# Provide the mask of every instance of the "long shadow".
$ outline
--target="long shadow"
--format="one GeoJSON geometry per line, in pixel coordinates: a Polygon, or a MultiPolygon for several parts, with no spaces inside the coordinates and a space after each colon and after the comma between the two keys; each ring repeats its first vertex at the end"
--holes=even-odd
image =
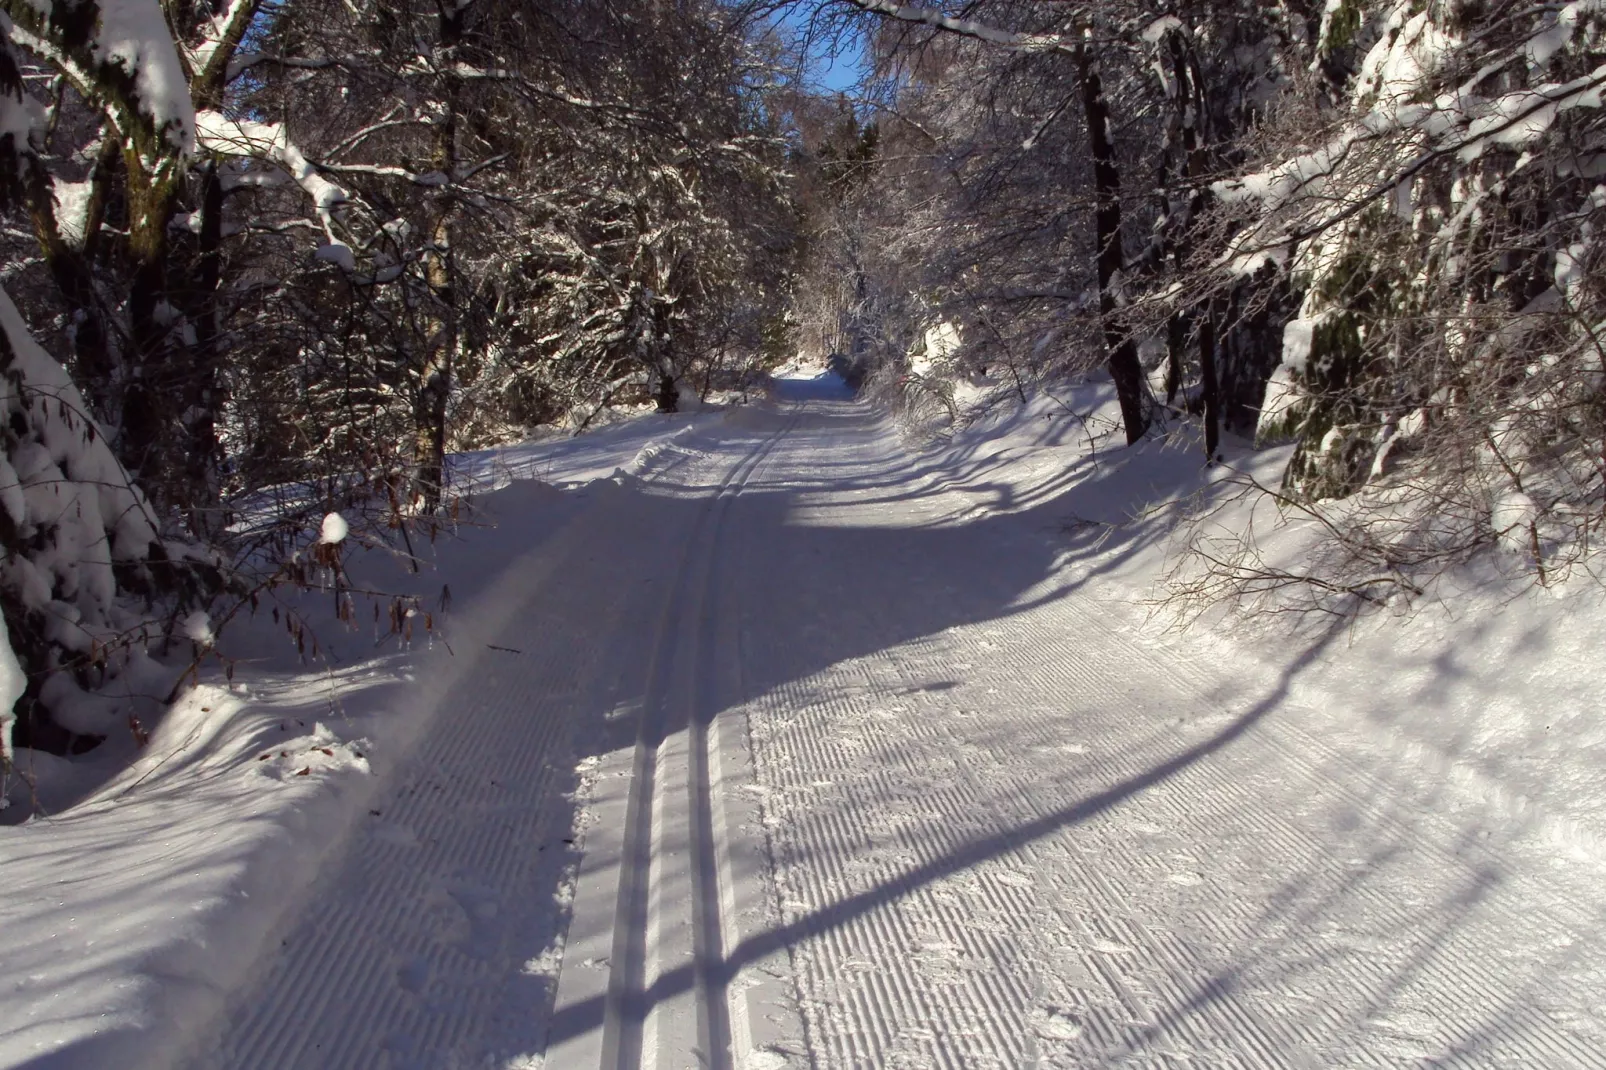
{"type": "MultiPolygon", "coordinates": [[[[977,478],[989,465],[971,446],[956,468],[890,449],[883,426],[859,406],[842,404],[839,384],[821,380],[780,386],[781,398],[805,402],[817,410],[795,434],[863,446],[852,469],[762,467],[730,511],[767,563],[748,596],[762,601],[769,628],[785,628],[785,648],[766,663],[746,666],[739,692],[719,696],[722,711],[839,664],[956,628],[1008,617],[1074,592],[1092,576],[1118,569],[1168,534],[1162,521],[1129,522],[1125,509],[1155,490],[1163,496],[1185,492],[1195,477],[1162,448],[1146,446],[1046,481],[1012,512],[960,523],[945,515],[938,497],[945,482],[977,478]],[[1054,535],[1071,517],[1100,521],[1105,534],[1099,543],[1054,535]]],[[[712,981],[728,984],[744,966],[809,937],[832,931],[932,883],[1106,813],[1231,746],[1279,707],[1294,679],[1326,648],[1334,632],[1315,641],[1269,691],[1215,733],[1113,786],[997,834],[974,838],[895,877],[725,950],[712,981]]],[[[576,550],[565,571],[596,578],[598,602],[625,600],[655,620],[677,578],[669,561],[709,507],[709,488],[690,479],[691,468],[668,467],[650,483],[554,491],[512,490],[492,503],[554,515],[583,515],[587,499],[607,495],[611,511],[631,526],[604,545],[576,550]]],[[[499,659],[571,651],[577,661],[592,644],[616,643],[644,666],[655,638],[646,633],[603,634],[600,624],[564,618],[565,606],[535,599],[524,613],[526,632],[514,641],[478,638],[471,650],[463,633],[446,632],[465,662],[464,677],[495,674],[499,659]]],[[[605,690],[576,688],[575,704],[548,758],[549,767],[572,770],[577,762],[629,744],[629,727],[609,714],[648,697],[645,671],[605,690]]],[[[522,871],[529,883],[506,891],[531,901],[551,901],[571,872],[560,834],[576,819],[574,775],[554,775],[539,845],[519,839],[531,826],[510,818],[506,853],[548,850],[543,861],[522,871]]],[[[510,525],[470,544],[467,553],[503,563],[479,567],[484,597],[517,568],[525,534],[510,525]]],[[[479,941],[498,962],[516,965],[542,955],[547,935],[507,924],[479,941]]],[[[390,948],[377,948],[345,978],[354,991],[389,993],[398,970],[390,948]]],[[[595,1028],[603,1017],[603,996],[551,1017],[545,1032],[548,1045],[595,1028]]],[[[351,1025],[338,1005],[309,1007],[304,1031],[328,1038],[329,1049],[303,1040],[306,1054],[337,1048],[351,1025]]],[[[721,449],[753,448],[779,426],[772,417],[750,417],[711,431],[721,449]]],[[[386,777],[393,788],[474,771],[442,768],[427,745],[386,777]]],[[[378,898],[391,890],[372,886],[356,854],[325,876],[313,899],[359,888],[378,898]]],[[[279,965],[265,964],[262,975],[309,976],[325,951],[314,941],[283,947],[279,965]]],[[[553,989],[527,977],[502,998],[535,1023],[552,1007],[553,989]]],[[[690,966],[658,978],[645,993],[648,1006],[690,990],[697,981],[690,966]]],[[[479,1049],[451,1055],[476,1061],[524,1055],[496,1039],[469,1038],[479,1049]]],[[[420,594],[434,598],[439,582],[426,576],[414,582],[420,594]]],[[[443,1052],[409,1054],[420,1065],[441,1065],[443,1052]]],[[[414,894],[420,877],[407,873],[396,894],[414,894]]],[[[454,871],[436,876],[455,881],[479,878],[454,871]]],[[[538,1028],[530,1024],[517,1041],[526,1045],[538,1028]]],[[[29,1065],[66,1066],[53,1056],[29,1065]]],[[[671,626],[697,629],[699,621],[683,620],[671,626]]],[[[393,1004],[416,998],[395,992],[393,1004]]],[[[443,716],[436,731],[453,730],[443,716]]],[[[268,1057],[238,1065],[269,1065],[268,1057]]],[[[468,592],[457,592],[467,614],[468,592]]]]}
{"type": "MultiPolygon", "coordinates": [[[[776,657],[743,667],[741,692],[721,696],[718,709],[728,709],[839,664],[960,627],[1019,614],[1074,593],[1094,577],[1119,568],[1167,534],[1164,523],[1128,523],[1127,504],[1148,494],[1183,492],[1194,476],[1162,450],[1137,450],[1121,464],[1088,465],[1039,489],[1025,509],[965,522],[920,520],[919,503],[941,504],[946,487],[980,471],[912,458],[887,440],[884,425],[857,405],[815,412],[791,437],[863,444],[853,472],[823,471],[813,464],[758,471],[734,505],[744,536],[765,559],[746,598],[764,605],[764,627],[782,627],[790,638],[776,657]],[[1109,517],[1098,544],[1055,535],[1067,517],[1109,517]],[[888,515],[898,518],[895,526],[875,526],[888,515]],[[1043,582],[1058,573],[1065,579],[1046,587],[1043,582]]],[[[809,935],[831,930],[937,880],[1106,812],[1231,744],[1277,706],[1287,692],[1286,682],[1213,736],[1119,785],[1021,825],[1006,835],[983,837],[900,875],[896,881],[869,889],[727,950],[705,980],[727,985],[743,967],[809,935]]],[[[630,510],[645,533],[693,531],[696,514],[707,507],[705,487],[686,484],[673,468],[659,475],[630,510]]],[[[607,1000],[601,996],[569,1007],[549,1023],[548,1045],[600,1028],[607,1000]]],[[[633,1003],[638,1013],[697,985],[696,966],[660,975],[633,1003]]],[[[837,397],[832,383],[792,385],[797,398],[837,397]]],[[[773,428],[758,420],[753,427],[726,432],[727,447],[749,434],[755,441],[773,428]]],[[[1318,653],[1315,646],[1290,671],[1290,678],[1318,653]]]]}
{"type": "MultiPolygon", "coordinates": [[[[1286,698],[1295,678],[1324,651],[1343,628],[1335,627],[1318,636],[1283,673],[1273,688],[1217,733],[1137,775],[1069,805],[1022,824],[1005,834],[978,838],[899,874],[895,879],[857,893],[746,940],[729,951],[719,965],[716,979],[723,985],[733,981],[744,967],[804,940],[827,933],[943,879],[1015,851],[1028,844],[1104,814],[1231,745],[1280,706],[1286,698]]],[[[601,998],[556,1013],[551,1022],[550,1040],[554,1043],[597,1027],[602,1015],[601,998]]],[[[684,967],[660,976],[647,990],[644,1001],[650,1006],[688,991],[696,983],[692,967],[684,967]]]]}
{"type": "Polygon", "coordinates": [[[847,401],[853,398],[855,391],[840,375],[833,371],[828,371],[809,378],[782,378],[773,381],[774,394],[778,399],[793,402],[824,401],[847,401]]]}
{"type": "MultiPolygon", "coordinates": [[[[1191,980],[1147,1023],[1134,1022],[1081,1065],[1125,1066],[1174,1040],[1184,1042],[1210,1027],[1210,1015],[1234,1020],[1253,1013],[1253,1004],[1234,1007],[1247,996],[1251,1001],[1312,989],[1323,974],[1338,974],[1346,979],[1342,990],[1315,1007],[1290,1007],[1287,1020],[1277,1022],[1285,1050],[1302,1050],[1313,1032],[1343,1039],[1344,1050],[1379,1052],[1379,1045],[1390,1044],[1385,1024],[1393,1014],[1414,1011],[1432,1026],[1427,1035],[1406,1038],[1422,1048],[1408,1060],[1415,1066],[1535,1065],[1533,1051],[1549,1049],[1556,1065],[1576,1065],[1560,1056],[1553,1037],[1524,1052],[1524,1037],[1553,1028],[1545,998],[1566,985],[1565,970],[1569,965],[1587,972],[1584,945],[1566,936],[1561,938],[1543,917],[1522,921],[1540,931],[1512,941],[1511,952],[1531,947],[1560,948],[1512,971],[1529,975],[1501,991],[1492,1007],[1436,1003],[1432,975],[1448,966],[1471,966],[1474,977],[1491,946],[1476,941],[1493,921],[1503,929],[1512,923],[1504,915],[1523,893],[1509,887],[1513,875],[1492,863],[1497,846],[1469,827],[1449,847],[1448,854],[1423,874],[1424,856],[1415,843],[1424,811],[1433,812],[1439,791],[1431,790],[1425,799],[1402,787],[1400,798],[1377,799],[1373,815],[1299,871],[1287,874],[1246,927],[1247,937],[1220,948],[1226,961],[1191,980]],[[1348,933],[1372,944],[1365,951],[1323,937],[1340,918],[1350,925],[1348,933]]],[[[1596,931],[1606,911],[1596,905],[1585,931],[1596,931]]],[[[1403,1065],[1406,1055],[1385,1045],[1381,1050],[1403,1065]]]]}

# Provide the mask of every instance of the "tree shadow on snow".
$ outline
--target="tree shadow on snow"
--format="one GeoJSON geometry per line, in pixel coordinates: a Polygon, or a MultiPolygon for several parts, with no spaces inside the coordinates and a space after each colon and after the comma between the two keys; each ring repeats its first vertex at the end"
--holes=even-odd
{"type": "MultiPolygon", "coordinates": [[[[538,533],[505,526],[466,545],[480,563],[445,627],[459,688],[445,695],[420,746],[387,772],[371,826],[351,831],[348,848],[311,891],[309,915],[288,932],[253,984],[239,989],[213,1065],[440,1066],[451,1060],[502,1065],[601,1026],[604,996],[553,1014],[559,936],[569,926],[571,905],[562,898],[583,862],[573,844],[588,761],[633,745],[637,710],[665,700],[649,667],[717,610],[735,619],[735,641],[700,655],[719,672],[691,714],[706,722],[842,664],[1053,603],[1124,567],[1168,535],[1164,517],[1132,518],[1133,503],[1184,496],[1200,481],[1162,442],[1087,460],[1024,489],[985,476],[1003,458],[974,443],[940,463],[892,448],[881,423],[856,406],[822,404],[843,396],[832,381],[781,384],[780,397],[817,406],[786,441],[856,446],[859,460],[842,468],[757,463],[739,495],[723,500],[672,460],[647,484],[629,480],[562,491],[513,490],[491,502],[507,518],[525,513],[557,519],[538,533]],[[484,704],[495,706],[501,724],[521,702],[528,706],[528,739],[461,740],[484,704]],[[529,750],[527,784],[482,783],[512,744],[529,750]],[[294,1042],[266,1057],[260,1045],[283,1034],[273,1018],[294,1013],[294,1042]],[[703,583],[687,540],[708,538],[719,532],[703,583]],[[478,830],[473,844],[433,843],[467,826],[478,830]],[[443,813],[424,802],[437,790],[459,809],[443,813]],[[958,510],[952,488],[962,488],[974,508],[958,510]],[[349,1012],[350,995],[362,994],[362,1016],[349,1012]],[[396,812],[408,815],[404,831],[390,829],[396,812]]],[[[743,967],[840,927],[954,875],[1097,819],[1215,758],[1282,708],[1294,679],[1321,655],[1337,632],[1318,636],[1259,697],[1231,704],[1228,719],[1202,738],[1177,737],[1143,753],[1141,771],[993,832],[943,846],[884,880],[725,949],[713,980],[730,981],[743,967]]],[[[1123,1053],[1144,1050],[1253,976],[1257,985],[1298,957],[1271,938],[1236,950],[1123,1053]]],[[[1319,889],[1272,900],[1261,932],[1289,933],[1351,890],[1326,874],[1319,889]]],[[[784,413],[745,415],[703,434],[709,448],[758,451],[793,418],[784,413]]],[[[648,1007],[692,989],[690,967],[658,978],[644,995],[648,1007]]],[[[947,679],[880,682],[887,694],[958,686],[947,679]]],[[[1420,954],[1452,936],[1430,933],[1420,954]]],[[[1383,866],[1387,842],[1370,843],[1383,866]]]]}

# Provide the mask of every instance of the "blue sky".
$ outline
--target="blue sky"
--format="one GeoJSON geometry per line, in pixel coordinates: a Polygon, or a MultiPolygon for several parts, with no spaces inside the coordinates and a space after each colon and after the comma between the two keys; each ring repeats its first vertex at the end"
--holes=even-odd
{"type": "Polygon", "coordinates": [[[815,76],[826,89],[833,91],[849,91],[855,86],[860,76],[860,67],[863,57],[863,48],[856,36],[849,46],[833,59],[829,57],[819,57],[815,65],[815,76]]]}
{"type": "MultiPolygon", "coordinates": [[[[824,48],[817,48],[810,57],[810,80],[817,86],[831,92],[852,90],[858,81],[863,57],[862,43],[858,35],[846,36],[839,42],[838,55],[831,57],[824,48]]],[[[806,23],[807,12],[795,10],[782,18],[782,24],[799,29],[806,23]]]]}

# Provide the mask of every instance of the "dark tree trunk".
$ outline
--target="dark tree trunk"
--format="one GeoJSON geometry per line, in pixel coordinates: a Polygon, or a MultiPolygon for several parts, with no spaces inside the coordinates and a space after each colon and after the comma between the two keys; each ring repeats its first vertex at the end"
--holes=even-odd
{"type": "Polygon", "coordinates": [[[215,163],[205,168],[202,180],[198,245],[184,312],[196,335],[185,390],[184,422],[186,475],[192,499],[191,529],[210,535],[222,522],[210,513],[219,496],[219,448],[216,425],[223,399],[217,295],[221,279],[223,185],[215,163]]]}
{"type": "Polygon", "coordinates": [[[1189,317],[1182,312],[1172,313],[1167,322],[1167,365],[1165,381],[1165,390],[1166,402],[1168,406],[1174,405],[1184,378],[1184,359],[1189,322],[1189,317]]]}
{"type": "Polygon", "coordinates": [[[1217,300],[1211,299],[1206,302],[1198,323],[1205,445],[1208,464],[1217,460],[1221,425],[1220,400],[1217,372],[1217,300]]]}
{"type": "Polygon", "coordinates": [[[659,385],[656,395],[657,411],[663,413],[673,413],[678,411],[678,384],[676,379],[668,373],[661,373],[659,379],[659,385]]]}
{"type": "Polygon", "coordinates": [[[415,462],[414,495],[425,513],[433,513],[440,505],[444,484],[444,457],[446,410],[449,391],[449,373],[446,366],[446,357],[432,358],[415,400],[415,462]]]}
{"type": "Polygon", "coordinates": [[[442,312],[431,325],[414,408],[415,438],[415,463],[414,496],[427,514],[439,508],[444,487],[445,469],[446,418],[451,387],[452,358],[457,343],[455,297],[450,260],[450,226],[444,216],[436,229],[435,250],[430,256],[427,269],[433,299],[441,304],[442,312]]]}
{"type": "Polygon", "coordinates": [[[674,304],[654,293],[651,315],[652,335],[649,345],[649,351],[652,355],[650,363],[658,375],[657,408],[659,412],[678,412],[679,378],[676,374],[672,351],[673,338],[672,333],[674,304]]]}
{"type": "MultiPolygon", "coordinates": [[[[427,514],[439,509],[444,487],[445,469],[446,421],[459,328],[452,251],[452,215],[454,208],[448,192],[443,203],[426,269],[432,297],[440,311],[431,324],[415,404],[415,465],[414,496],[427,514]]],[[[460,119],[462,78],[455,72],[471,4],[441,4],[439,19],[439,55],[444,84],[445,112],[435,131],[434,165],[449,178],[455,174],[458,163],[457,127],[460,119]]]]}
{"type": "Polygon", "coordinates": [[[1128,444],[1136,443],[1148,429],[1142,371],[1135,345],[1120,316],[1113,284],[1124,265],[1121,225],[1120,179],[1109,131],[1109,112],[1096,66],[1084,47],[1080,55],[1081,88],[1093,158],[1096,205],[1095,220],[1099,306],[1109,368],[1120,403],[1128,444]]]}
{"type": "Polygon", "coordinates": [[[105,427],[114,428],[120,423],[115,388],[117,377],[109,341],[109,333],[94,284],[94,264],[101,241],[101,228],[105,213],[107,188],[115,179],[121,160],[121,148],[115,138],[107,138],[91,177],[91,197],[86,209],[81,243],[75,246],[63,239],[56,216],[50,176],[35,156],[28,156],[29,172],[26,180],[29,213],[43,257],[71,318],[75,375],[94,414],[105,427]]]}
{"type": "Polygon", "coordinates": [[[125,462],[141,480],[146,492],[164,507],[188,504],[189,492],[174,475],[185,467],[175,455],[180,449],[178,423],[186,370],[182,365],[184,356],[172,343],[171,314],[162,308],[169,295],[169,224],[177,208],[177,174],[147,174],[136,151],[125,150],[128,227],[127,251],[132,266],[129,297],[130,357],[127,366],[119,444],[125,462]]]}
{"type": "MultiPolygon", "coordinates": [[[[1189,232],[1206,208],[1207,196],[1201,187],[1207,169],[1198,126],[1206,114],[1200,78],[1189,40],[1181,30],[1173,30],[1167,35],[1166,44],[1174,89],[1172,98],[1174,131],[1167,149],[1180,152],[1177,171],[1183,176],[1187,195],[1185,216],[1172,222],[1177,234],[1172,243],[1171,253],[1179,272],[1186,270],[1191,251],[1189,232]]],[[[1207,297],[1192,311],[1173,314],[1171,339],[1173,358],[1179,365],[1184,324],[1197,325],[1200,362],[1201,402],[1207,463],[1216,460],[1221,424],[1220,392],[1217,365],[1219,307],[1216,298],[1207,297]]]]}

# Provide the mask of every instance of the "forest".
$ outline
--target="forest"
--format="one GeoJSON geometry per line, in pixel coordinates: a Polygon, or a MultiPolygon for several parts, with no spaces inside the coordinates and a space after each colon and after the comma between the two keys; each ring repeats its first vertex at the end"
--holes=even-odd
{"type": "Polygon", "coordinates": [[[461,506],[451,456],[546,431],[579,434],[624,412],[675,409],[750,388],[795,355],[834,360],[871,401],[920,420],[955,418],[954,385],[985,378],[1019,394],[1075,377],[1107,376],[1119,397],[1124,438],[1196,434],[1199,466],[1218,463],[1225,438],[1288,451],[1280,484],[1245,487],[1321,524],[1329,535],[1312,560],[1267,566],[1247,547],[1200,542],[1189,597],[1236,600],[1295,586],[1357,607],[1420,594],[1427,576],[1490,550],[1539,585],[1591,568],[1606,507],[1606,322],[1596,228],[1606,221],[1606,4],[1447,0],[1126,3],[981,0],[937,6],[851,0],[2,0],[0,62],[0,549],[0,744],[74,754],[122,731],[94,694],[160,649],[212,650],[229,618],[336,560],[347,529],[403,548],[430,538],[461,506]],[[858,66],[852,90],[822,88],[809,72],[828,56],[858,66]]]}

